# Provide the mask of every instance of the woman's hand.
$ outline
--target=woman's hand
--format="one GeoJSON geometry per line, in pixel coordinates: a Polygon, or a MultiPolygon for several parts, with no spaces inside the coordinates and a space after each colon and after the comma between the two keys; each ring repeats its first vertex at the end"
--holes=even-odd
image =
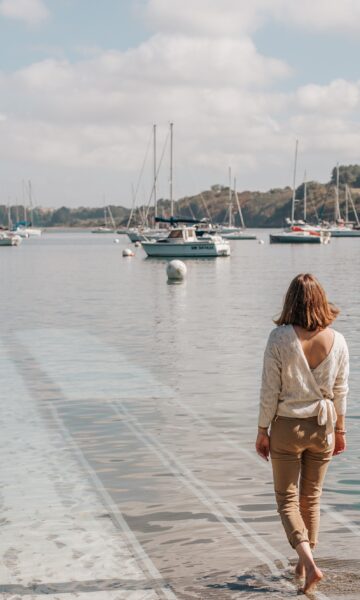
{"type": "Polygon", "coordinates": [[[334,456],[344,452],[346,449],[346,438],[345,434],[339,433],[335,431],[335,444],[334,448],[333,455],[334,456]]]}
{"type": "Polygon", "coordinates": [[[263,431],[259,430],[256,441],[256,450],[259,456],[262,458],[267,461],[269,460],[270,448],[270,439],[268,434],[264,429],[263,431]]]}

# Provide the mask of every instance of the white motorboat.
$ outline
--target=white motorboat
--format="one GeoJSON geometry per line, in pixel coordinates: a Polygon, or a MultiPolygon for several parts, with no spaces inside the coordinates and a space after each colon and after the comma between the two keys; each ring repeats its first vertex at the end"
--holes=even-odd
{"type": "Polygon", "coordinates": [[[18,246],[20,245],[22,241],[21,237],[13,232],[4,230],[0,232],[0,246],[18,246]]]}
{"type": "Polygon", "coordinates": [[[150,257],[205,257],[230,256],[230,246],[229,242],[218,235],[204,236],[199,239],[196,235],[196,231],[194,227],[176,227],[170,231],[169,235],[165,238],[155,240],[143,241],[142,245],[146,253],[150,257]]]}

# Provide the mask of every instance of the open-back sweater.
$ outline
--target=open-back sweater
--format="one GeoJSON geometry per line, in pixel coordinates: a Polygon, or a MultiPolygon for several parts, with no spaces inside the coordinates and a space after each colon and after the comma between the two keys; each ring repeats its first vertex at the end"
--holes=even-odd
{"type": "Polygon", "coordinates": [[[331,434],[337,415],[345,415],[348,389],[349,359],[347,344],[342,334],[334,330],[334,339],[331,349],[326,357],[315,369],[311,369],[306,358],[300,341],[292,325],[283,325],[275,328],[270,334],[264,355],[258,426],[268,428],[275,415],[296,418],[304,418],[317,416],[320,425],[327,425],[326,433],[331,434]]]}

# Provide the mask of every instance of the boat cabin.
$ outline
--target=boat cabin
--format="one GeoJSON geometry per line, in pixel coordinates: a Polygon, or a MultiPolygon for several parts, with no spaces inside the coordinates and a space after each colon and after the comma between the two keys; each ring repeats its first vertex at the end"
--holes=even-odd
{"type": "Polygon", "coordinates": [[[182,227],[184,228],[176,228],[172,230],[167,238],[167,242],[197,242],[196,232],[195,228],[182,227]]]}

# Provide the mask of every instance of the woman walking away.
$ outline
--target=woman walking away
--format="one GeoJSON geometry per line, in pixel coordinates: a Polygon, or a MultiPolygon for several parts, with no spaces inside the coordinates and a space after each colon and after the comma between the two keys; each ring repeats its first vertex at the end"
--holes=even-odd
{"type": "Polygon", "coordinates": [[[271,455],[275,492],[278,509],[289,543],[296,551],[299,558],[295,572],[298,577],[306,577],[302,591],[306,593],[324,577],[313,559],[312,550],[317,545],[320,514],[320,498],[324,479],[331,457],[346,450],[345,419],[349,364],[348,349],[344,336],[330,327],[339,313],[338,309],[329,303],[322,287],[315,277],[310,274],[301,274],[293,279],[287,292],[280,318],[274,322],[278,325],[270,334],[264,355],[264,359],[256,450],[261,457],[267,460],[271,455]]]}

